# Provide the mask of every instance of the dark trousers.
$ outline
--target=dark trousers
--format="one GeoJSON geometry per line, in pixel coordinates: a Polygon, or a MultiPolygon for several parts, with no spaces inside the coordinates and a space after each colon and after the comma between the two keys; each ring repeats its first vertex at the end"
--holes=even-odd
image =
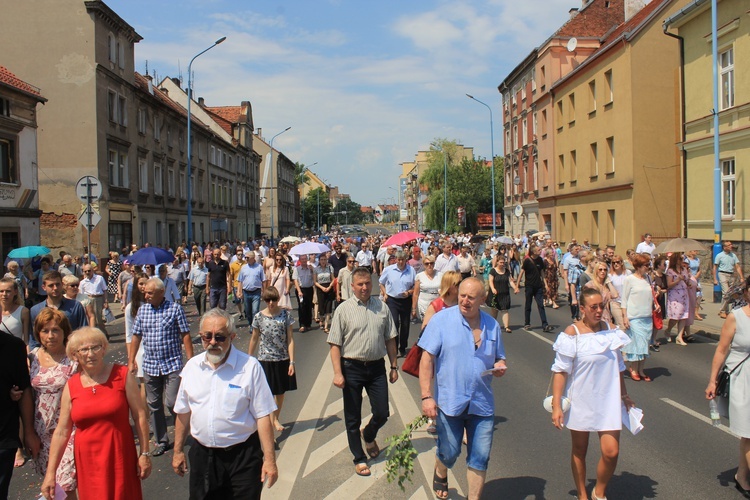
{"type": "Polygon", "coordinates": [[[144,378],[146,389],[146,398],[147,404],[151,417],[151,431],[153,432],[155,443],[160,444],[169,445],[169,439],[167,428],[165,409],[165,398],[166,400],[166,406],[172,414],[180,384],[180,372],[176,371],[169,374],[152,376],[144,373],[144,378]]]}
{"type": "Polygon", "coordinates": [[[530,325],[530,320],[532,304],[532,299],[536,301],[536,302],[543,328],[548,325],[544,304],[544,287],[535,287],[525,286],[525,297],[526,297],[524,314],[525,320],[524,325],[530,325]]]}
{"type": "Polygon", "coordinates": [[[387,421],[389,415],[387,381],[385,359],[366,363],[342,358],[342,372],[345,379],[345,385],[343,389],[343,395],[345,422],[349,447],[354,457],[354,464],[366,462],[367,458],[363,449],[361,436],[367,442],[375,441],[378,431],[387,421]],[[360,435],[362,396],[363,388],[367,393],[370,401],[372,416],[360,435]]]}
{"type": "Polygon", "coordinates": [[[195,300],[198,314],[200,317],[205,311],[205,298],[206,300],[205,286],[193,286],[192,288],[193,292],[193,296],[195,300]]]}
{"type": "Polygon", "coordinates": [[[302,301],[299,305],[299,323],[301,327],[310,328],[312,323],[313,299],[313,287],[301,287],[302,295],[302,301]]]}
{"type": "Polygon", "coordinates": [[[0,450],[0,499],[7,499],[12,475],[14,468],[14,464],[16,449],[4,449],[0,450]]]}
{"type": "Polygon", "coordinates": [[[260,499],[263,486],[261,479],[263,453],[257,431],[244,442],[228,448],[208,448],[195,441],[189,451],[190,479],[189,477],[190,500],[205,500],[260,499]]]}
{"type": "Polygon", "coordinates": [[[225,286],[221,288],[210,288],[209,295],[209,303],[211,309],[218,307],[223,310],[226,310],[227,300],[227,290],[225,286]]]}
{"type": "Polygon", "coordinates": [[[389,296],[386,302],[398,332],[398,345],[401,352],[405,351],[408,346],[408,342],[410,323],[410,319],[412,300],[410,297],[402,298],[395,298],[389,296]]]}

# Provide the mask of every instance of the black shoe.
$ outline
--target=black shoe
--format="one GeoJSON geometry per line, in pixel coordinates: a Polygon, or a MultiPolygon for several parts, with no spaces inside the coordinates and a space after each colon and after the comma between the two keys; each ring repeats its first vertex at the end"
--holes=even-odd
{"type": "Polygon", "coordinates": [[[746,498],[750,499],[750,490],[746,490],[741,486],[737,480],[737,479],[735,475],[735,488],[741,493],[744,498],[746,498]]]}
{"type": "Polygon", "coordinates": [[[167,450],[168,449],[168,445],[164,444],[160,444],[155,447],[151,454],[155,457],[163,455],[167,450]]]}
{"type": "Polygon", "coordinates": [[[549,333],[553,331],[554,330],[552,326],[550,325],[548,325],[543,328],[543,330],[544,332],[549,333]]]}
{"type": "Polygon", "coordinates": [[[402,349],[400,350],[399,351],[399,357],[404,358],[406,355],[406,351],[402,349]]]}
{"type": "Polygon", "coordinates": [[[652,351],[656,352],[660,352],[660,349],[659,345],[655,344],[653,344],[649,346],[652,351]]]}
{"type": "Polygon", "coordinates": [[[531,325],[527,324],[528,325],[524,325],[523,328],[525,330],[530,330],[532,329],[531,325]]]}

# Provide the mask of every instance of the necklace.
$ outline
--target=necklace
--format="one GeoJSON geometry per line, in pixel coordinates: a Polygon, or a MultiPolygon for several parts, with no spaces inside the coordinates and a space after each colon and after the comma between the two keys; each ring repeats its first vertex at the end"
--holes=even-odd
{"type": "Polygon", "coordinates": [[[96,386],[97,386],[101,384],[90,375],[88,373],[84,372],[89,380],[95,384],[91,386],[92,393],[95,394],[96,394],[96,386]]]}
{"type": "Polygon", "coordinates": [[[44,346],[40,347],[50,360],[51,360],[55,363],[58,364],[65,358],[65,354],[63,353],[60,357],[60,359],[56,359],[44,346]]]}

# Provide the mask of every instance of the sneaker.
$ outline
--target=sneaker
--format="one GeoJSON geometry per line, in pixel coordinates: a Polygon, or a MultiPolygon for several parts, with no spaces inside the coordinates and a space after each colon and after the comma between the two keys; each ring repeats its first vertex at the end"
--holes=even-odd
{"type": "Polygon", "coordinates": [[[152,452],[152,456],[156,457],[159,456],[163,455],[167,450],[168,446],[167,445],[162,443],[162,444],[157,445],[152,452]]]}
{"type": "Polygon", "coordinates": [[[531,330],[532,329],[531,325],[527,325],[529,324],[523,326],[523,329],[527,330],[531,330]]]}
{"type": "Polygon", "coordinates": [[[549,333],[553,331],[554,330],[552,326],[550,325],[548,325],[543,328],[543,330],[544,332],[549,333]]]}
{"type": "Polygon", "coordinates": [[[649,346],[652,351],[656,352],[660,352],[660,349],[659,345],[653,344],[649,346]]]}

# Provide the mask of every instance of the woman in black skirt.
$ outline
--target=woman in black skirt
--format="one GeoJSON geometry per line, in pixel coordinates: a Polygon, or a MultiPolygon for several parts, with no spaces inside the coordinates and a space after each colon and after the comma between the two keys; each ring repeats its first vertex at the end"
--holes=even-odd
{"type": "Polygon", "coordinates": [[[249,345],[248,354],[256,355],[264,371],[278,409],[271,415],[271,423],[276,431],[283,432],[284,426],[279,423],[279,415],[283,404],[285,391],[297,390],[294,356],[293,326],[294,320],[288,310],[279,307],[279,291],[274,287],[267,287],[262,293],[262,298],[268,306],[256,314],[252,321],[252,335],[249,345]]]}
{"type": "Polygon", "coordinates": [[[491,301],[488,305],[492,307],[496,316],[498,311],[502,314],[501,319],[505,333],[512,333],[509,324],[509,310],[511,305],[510,294],[510,286],[514,288],[516,294],[519,290],[515,282],[511,279],[510,272],[506,267],[506,258],[499,254],[495,261],[495,266],[490,270],[489,283],[491,294],[491,301]]]}

